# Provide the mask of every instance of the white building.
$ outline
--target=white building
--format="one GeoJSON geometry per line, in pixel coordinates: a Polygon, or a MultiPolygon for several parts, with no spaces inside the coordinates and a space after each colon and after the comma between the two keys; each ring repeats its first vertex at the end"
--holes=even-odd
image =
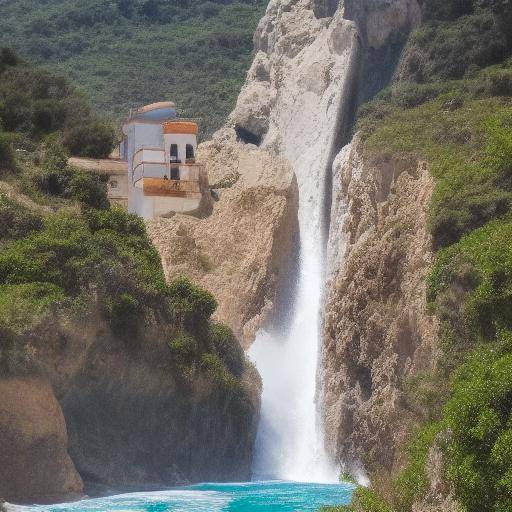
{"type": "Polygon", "coordinates": [[[175,106],[173,102],[159,102],[131,111],[123,127],[125,138],[119,147],[117,159],[94,161],[90,159],[71,159],[71,164],[96,172],[103,168],[103,173],[109,174],[108,191],[109,199],[118,202],[121,195],[126,198],[128,210],[145,218],[151,218],[177,212],[192,212],[199,207],[203,194],[208,192],[208,182],[204,166],[196,162],[197,138],[198,127],[195,122],[177,118],[175,106]],[[119,162],[120,164],[108,165],[109,162],[119,162]],[[119,169],[122,164],[124,171],[120,174],[119,169]],[[117,172],[108,173],[109,169],[117,172]]]}
{"type": "Polygon", "coordinates": [[[128,208],[130,212],[136,213],[145,218],[151,218],[174,212],[188,212],[198,209],[203,192],[208,187],[204,167],[195,161],[198,127],[195,122],[176,118],[175,104],[168,102],[162,102],[149,105],[131,112],[123,127],[123,131],[126,137],[123,147],[128,165],[128,208]]]}

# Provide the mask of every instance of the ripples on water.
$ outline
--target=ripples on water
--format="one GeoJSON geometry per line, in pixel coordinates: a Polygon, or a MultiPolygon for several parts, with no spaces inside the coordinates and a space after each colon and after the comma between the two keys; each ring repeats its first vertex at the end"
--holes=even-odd
{"type": "Polygon", "coordinates": [[[85,500],[79,502],[47,506],[9,506],[8,510],[14,512],[104,512],[108,511],[127,512],[162,512],[166,511],[181,512],[300,512],[317,511],[322,505],[349,504],[354,487],[348,484],[316,484],[281,482],[253,482],[236,484],[203,484],[150,493],[135,493],[85,500]]]}

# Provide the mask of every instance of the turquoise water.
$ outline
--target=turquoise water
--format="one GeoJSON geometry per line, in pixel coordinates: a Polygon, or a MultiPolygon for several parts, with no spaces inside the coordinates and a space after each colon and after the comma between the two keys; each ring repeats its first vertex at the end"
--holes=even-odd
{"type": "Polygon", "coordinates": [[[64,512],[104,512],[108,511],[129,512],[163,512],[167,511],[180,512],[298,512],[317,511],[321,505],[349,504],[354,486],[347,484],[325,484],[282,482],[252,482],[250,483],[224,484],[202,484],[149,493],[133,493],[93,499],[72,503],[47,506],[13,507],[8,509],[15,511],[64,512]]]}

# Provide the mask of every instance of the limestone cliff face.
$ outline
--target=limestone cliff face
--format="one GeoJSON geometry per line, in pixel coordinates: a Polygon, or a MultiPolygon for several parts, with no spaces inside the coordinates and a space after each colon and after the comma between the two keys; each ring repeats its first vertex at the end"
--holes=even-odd
{"type": "Polygon", "coordinates": [[[0,496],[10,501],[22,501],[29,502],[33,500],[48,502],[57,500],[77,498],[82,494],[83,484],[67,451],[68,439],[63,413],[50,385],[44,378],[16,378],[0,379],[0,496]]]}
{"type": "Polygon", "coordinates": [[[431,367],[436,357],[437,322],[426,310],[426,279],[432,259],[431,240],[426,228],[426,210],[434,184],[425,163],[382,155],[372,158],[363,156],[361,144],[357,138],[344,148],[335,161],[335,186],[329,243],[329,279],[326,291],[321,379],[321,389],[325,410],[326,439],[330,449],[339,461],[353,465],[362,461],[372,470],[379,468],[390,470],[397,463],[395,450],[402,442],[412,417],[404,403],[403,386],[407,378],[431,367]]]}
{"type": "Polygon", "coordinates": [[[220,304],[214,318],[231,327],[244,346],[248,346],[254,338],[256,330],[263,324],[276,304],[284,301],[277,294],[286,280],[295,256],[297,229],[297,183],[289,164],[283,159],[250,145],[236,142],[233,131],[228,129],[216,134],[214,139],[200,146],[198,156],[200,161],[205,162],[210,182],[215,188],[216,197],[211,214],[203,218],[180,215],[148,221],[148,231],[161,256],[166,275],[169,279],[179,274],[189,276],[194,282],[211,291],[220,304]]]}

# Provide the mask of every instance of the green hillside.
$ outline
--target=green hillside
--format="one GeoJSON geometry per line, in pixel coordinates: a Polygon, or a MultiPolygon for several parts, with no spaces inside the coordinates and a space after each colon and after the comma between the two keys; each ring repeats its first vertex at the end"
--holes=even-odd
{"type": "Polygon", "coordinates": [[[37,63],[45,63],[61,72],[71,81],[83,88],[95,107],[117,120],[122,118],[129,108],[164,99],[173,99],[183,115],[202,118],[203,132],[208,133],[219,127],[233,106],[250,63],[253,33],[266,5],[266,0],[213,1],[193,0],[91,0],[87,2],[76,0],[46,0],[39,2],[28,0],[8,0],[0,3],[0,46],[15,47],[21,54],[37,63]]]}

